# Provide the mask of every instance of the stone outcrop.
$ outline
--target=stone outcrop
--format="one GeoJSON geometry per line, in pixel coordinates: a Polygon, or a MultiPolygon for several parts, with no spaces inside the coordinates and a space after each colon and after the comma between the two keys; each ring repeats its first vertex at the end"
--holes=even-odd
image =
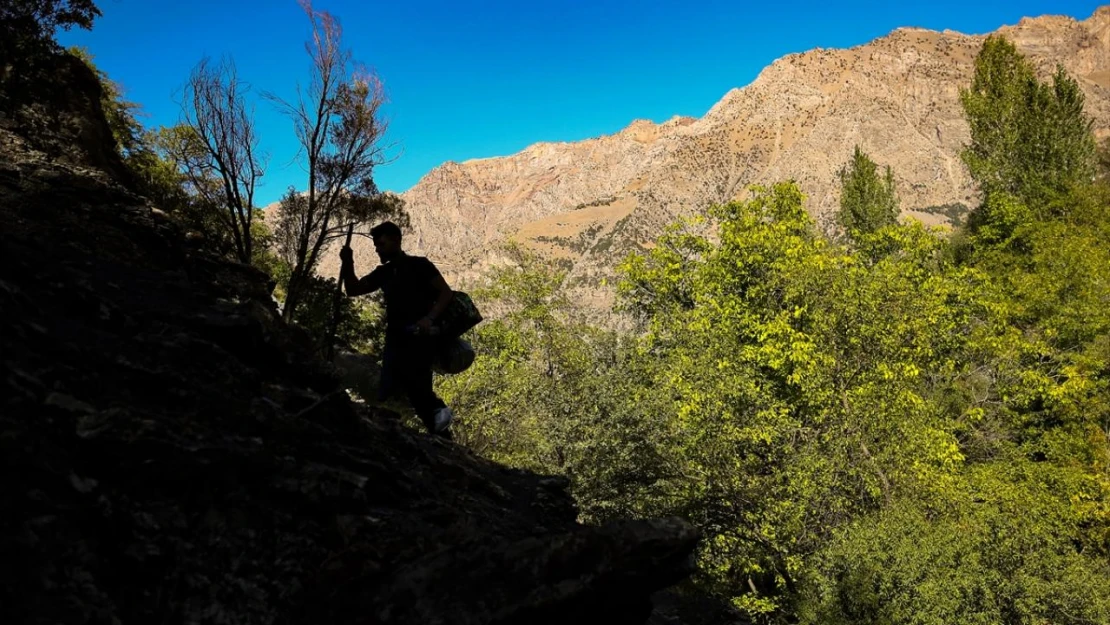
{"type": "MultiPolygon", "coordinates": [[[[730,91],[700,119],[676,118],[662,124],[639,120],[616,134],[580,142],[536,144],[513,156],[443,164],[404,194],[413,219],[415,248],[433,257],[457,283],[474,279],[489,265],[504,261],[494,247],[510,235],[571,269],[570,284],[579,288],[579,299],[604,305],[609,299],[599,283],[626,252],[654,239],[667,222],[743,195],[748,184],[794,179],[806,194],[809,211],[821,218],[840,201],[836,171],[847,161],[855,144],[861,145],[879,164],[892,166],[903,208],[908,214],[932,224],[945,222],[944,210],[965,210],[976,202],[976,191],[958,153],[970,138],[957,95],[971,81],[974,59],[984,37],[903,27],[868,44],[848,49],[818,49],[781,58],[765,69],[750,85],[730,91]]],[[[1029,19],[997,31],[1014,41],[1047,78],[1059,62],[1080,82],[1099,137],[1110,135],[1110,7],[1104,7],[1084,21],[1052,16],[1029,19]]],[[[321,265],[328,272],[339,263],[328,260],[321,265]]],[[[355,252],[372,264],[372,252],[355,252]]]]}
{"type": "Polygon", "coordinates": [[[457,445],[415,432],[396,415],[351,401],[334,370],[311,353],[311,342],[279,320],[263,273],[216,257],[104,171],[79,146],[60,156],[37,148],[78,143],[62,134],[29,140],[0,127],[0,305],[5,323],[0,338],[0,447],[0,623],[332,623],[643,623],[651,610],[650,594],[687,576],[697,536],[681,519],[625,521],[598,527],[580,527],[564,480],[513,470],[481,460],[457,445]]]}
{"type": "MultiPolygon", "coordinates": [[[[127,181],[128,173],[116,149],[115,141],[101,105],[101,87],[95,73],[75,55],[50,53],[48,49],[26,57],[16,56],[5,44],[0,44],[0,126],[24,138],[29,144],[53,160],[71,164],[88,165],[109,173],[117,180],[127,181]]],[[[0,29],[0,36],[8,35],[0,29]]]]}

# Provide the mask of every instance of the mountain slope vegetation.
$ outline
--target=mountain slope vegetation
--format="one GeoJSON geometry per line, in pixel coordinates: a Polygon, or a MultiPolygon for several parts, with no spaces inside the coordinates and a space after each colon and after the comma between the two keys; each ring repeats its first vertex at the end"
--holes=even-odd
{"type": "Polygon", "coordinates": [[[480,329],[475,340],[483,356],[471,371],[442,381],[442,389],[461,416],[460,440],[493,459],[567,475],[585,516],[593,520],[644,514],[679,514],[704,531],[696,588],[727,599],[747,618],[760,623],[1106,623],[1110,619],[1110,186],[1096,174],[1094,139],[1077,82],[1062,70],[1042,82],[1012,42],[994,36],[984,41],[961,97],[972,134],[963,156],[983,188],[982,198],[958,232],[889,220],[888,178],[859,149],[841,179],[846,188],[878,191],[845,193],[847,236],[824,231],[806,209],[804,193],[795,181],[752,187],[748,199],[715,205],[707,217],[675,221],[648,252],[630,255],[619,270],[619,307],[636,322],[632,332],[600,330],[584,321],[580,307],[559,288],[569,274],[533,255],[499,271],[482,296],[504,316],[480,329]],[[1051,142],[1030,145],[1031,131],[1051,142]],[[862,221],[852,215],[888,216],[862,221]]]}

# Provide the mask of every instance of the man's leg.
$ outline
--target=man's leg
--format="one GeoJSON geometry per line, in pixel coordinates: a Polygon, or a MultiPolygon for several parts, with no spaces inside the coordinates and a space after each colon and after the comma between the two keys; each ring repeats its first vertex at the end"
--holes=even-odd
{"type": "Polygon", "coordinates": [[[434,340],[428,337],[414,336],[404,344],[404,358],[406,362],[403,385],[410,401],[418,417],[430,433],[435,431],[435,414],[446,405],[434,392],[432,367],[435,345],[434,340]]]}
{"type": "Polygon", "coordinates": [[[398,338],[387,333],[382,355],[382,364],[378,392],[378,402],[386,402],[400,390],[400,382],[399,378],[403,376],[401,357],[406,346],[400,344],[398,338]]]}

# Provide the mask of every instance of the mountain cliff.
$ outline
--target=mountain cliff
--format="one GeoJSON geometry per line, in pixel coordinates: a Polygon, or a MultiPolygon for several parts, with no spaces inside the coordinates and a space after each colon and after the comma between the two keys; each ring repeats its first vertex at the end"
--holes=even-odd
{"type": "MultiPolygon", "coordinates": [[[[743,194],[746,185],[794,178],[807,195],[808,209],[817,217],[825,216],[839,203],[836,171],[847,161],[854,145],[859,144],[880,164],[892,166],[904,212],[932,224],[946,221],[943,210],[959,212],[974,204],[977,193],[958,154],[970,137],[957,94],[971,82],[974,58],[985,36],[902,28],[869,43],[849,49],[817,49],[784,57],[769,65],[750,85],[730,91],[700,119],[677,117],[658,125],[641,119],[615,134],[579,142],[535,144],[512,156],[446,163],[434,169],[403,195],[413,220],[412,246],[434,258],[454,280],[465,283],[500,258],[495,246],[510,236],[571,269],[570,282],[585,300],[604,306],[609,296],[598,284],[623,254],[653,240],[665,223],[743,194]]],[[[1046,77],[1060,63],[1080,81],[1099,137],[1110,135],[1110,5],[1082,21],[1056,16],[1029,18],[996,31],[1014,41],[1046,77]]],[[[374,259],[367,242],[359,242],[365,249],[355,251],[364,264],[374,259]]],[[[327,272],[337,262],[324,262],[327,272]]]]}

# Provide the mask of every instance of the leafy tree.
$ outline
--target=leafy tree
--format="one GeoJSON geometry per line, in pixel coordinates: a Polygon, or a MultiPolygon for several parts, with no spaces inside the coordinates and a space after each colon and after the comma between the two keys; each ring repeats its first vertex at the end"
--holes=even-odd
{"type": "MultiPolygon", "coordinates": [[[[126,161],[135,176],[142,194],[149,198],[155,206],[176,216],[182,216],[193,213],[198,207],[198,199],[188,193],[188,178],[184,175],[171,150],[173,143],[171,135],[182,130],[178,127],[161,127],[163,128],[143,130],[140,142],[142,148],[128,155],[126,161]]],[[[217,231],[217,221],[213,215],[210,226],[201,230],[211,239],[225,234],[217,231]]]]}
{"type": "Polygon", "coordinates": [[[465,374],[446,378],[441,384],[446,398],[460,415],[465,415],[455,436],[471,447],[509,464],[547,472],[565,471],[566,454],[565,441],[555,432],[571,424],[562,417],[573,394],[572,384],[580,380],[573,377],[574,365],[580,361],[575,355],[583,348],[582,335],[573,333],[570,328],[586,330],[569,318],[573,314],[570,303],[561,289],[566,274],[519,247],[511,245],[505,249],[517,264],[493,269],[486,286],[471,291],[489,319],[468,336],[483,355],[465,374]]]}
{"type": "MultiPolygon", "coordinates": [[[[1094,599],[1110,527],[1110,481],[1106,480],[1108,407],[1106,315],[1095,310],[1096,302],[1110,301],[1106,232],[1080,234],[1077,225],[1103,222],[1104,199],[1073,197],[1069,205],[1070,225],[1045,231],[1045,252],[1014,264],[962,266],[953,262],[946,240],[916,224],[880,228],[851,251],[835,246],[816,233],[792,184],[757,190],[752,201],[718,207],[719,243],[678,233],[664,236],[650,254],[626,262],[622,292],[648,316],[645,350],[655,362],[644,388],[671,401],[670,417],[681,429],[679,449],[666,450],[688,478],[678,497],[663,505],[698,522],[706,533],[700,568],[703,585],[728,596],[751,617],[774,622],[815,610],[814,623],[831,619],[831,603],[815,608],[806,598],[813,587],[847,605],[894,606],[900,601],[893,582],[857,584],[842,573],[869,567],[862,551],[842,552],[844,536],[855,535],[878,556],[895,553],[875,524],[905,506],[958,525],[974,513],[975,498],[1005,491],[1012,497],[961,553],[995,552],[999,558],[957,570],[963,580],[1025,576],[1005,591],[1029,622],[1054,614],[1053,562],[1066,566],[1071,580],[1086,584],[1058,599],[1077,614],[1102,615],[1106,606],[1094,599]],[[1021,545],[1030,566],[1013,567],[1005,558],[1018,547],[997,537],[996,528],[1023,522],[1024,507],[1052,509],[1055,518],[1021,545]],[[822,568],[835,552],[840,568],[822,568]]],[[[914,553],[908,540],[900,563],[878,560],[874,566],[893,575],[903,566],[906,597],[920,597],[926,590],[918,584],[943,584],[952,571],[925,547],[914,553]]],[[[930,610],[855,615],[851,622],[904,622],[916,614],[961,615],[948,622],[1013,622],[1006,613],[998,620],[971,595],[946,598],[953,611],[930,610]]],[[[944,530],[926,539],[945,541],[944,530]]]]}
{"type": "Polygon", "coordinates": [[[889,166],[885,169],[885,174],[880,177],[875,162],[857,145],[849,162],[839,173],[841,188],[840,208],[837,217],[837,222],[853,240],[857,240],[863,235],[875,232],[881,228],[897,223],[899,208],[892,172],[889,166]]]}
{"type": "Polygon", "coordinates": [[[584,521],[642,514],[664,500],[677,479],[675,466],[660,451],[671,447],[664,443],[674,431],[667,426],[667,414],[653,396],[636,392],[632,380],[642,380],[640,358],[632,342],[616,333],[589,326],[562,289],[566,273],[519,247],[510,246],[509,253],[516,264],[494,270],[486,286],[473,292],[490,318],[467,336],[482,356],[465,373],[440,379],[439,390],[460,417],[456,430],[457,440],[484,455],[504,463],[543,472],[568,475],[584,521]]]}
{"type": "Polygon", "coordinates": [[[931,507],[907,498],[890,509],[857,520],[828,549],[822,559],[823,584],[814,588],[801,610],[801,623],[843,624],[948,623],[1053,623],[1074,625],[1110,622],[1110,566],[1105,559],[1077,552],[1072,541],[1079,532],[1069,504],[1053,486],[1059,477],[1038,464],[1019,460],[1012,464],[976,467],[961,481],[959,494],[942,507],[931,507]]]}
{"type": "MultiPolygon", "coordinates": [[[[313,276],[310,286],[290,316],[294,323],[308,332],[315,342],[320,355],[325,355],[328,341],[333,339],[336,343],[364,353],[374,353],[379,350],[384,339],[384,313],[382,307],[374,303],[352,298],[340,298],[338,318],[333,320],[337,284],[335,279],[313,276]],[[334,322],[336,334],[331,335],[334,322]]],[[[279,277],[281,271],[289,270],[284,267],[277,269],[279,277]]]]}
{"type": "MultiPolygon", "coordinates": [[[[975,61],[975,74],[970,88],[961,91],[961,100],[971,131],[971,143],[964,151],[963,158],[987,199],[996,194],[1009,194],[1035,211],[1044,210],[1046,202],[1077,184],[1089,182],[1094,174],[1095,143],[1091,134],[1091,120],[1083,113],[1084,97],[1077,83],[1059,66],[1050,84],[1038,82],[1032,65],[1016,49],[1013,44],[1001,36],[994,35],[987,38],[975,61]]],[[[990,223],[993,219],[989,209],[973,213],[973,224],[990,223]]]]}
{"type": "Polygon", "coordinates": [[[19,50],[25,54],[37,49],[42,50],[56,47],[53,38],[58,28],[67,30],[75,26],[86,30],[91,29],[93,21],[102,14],[93,0],[6,0],[0,7],[0,31],[3,35],[0,39],[0,49],[12,54],[19,50]]]}
{"type": "Polygon", "coordinates": [[[352,62],[350,51],[343,47],[341,25],[332,14],[315,9],[308,0],[302,0],[301,4],[312,25],[312,36],[305,46],[311,60],[311,79],[307,89],[299,92],[299,100],[292,102],[270,95],[291,118],[308,174],[307,187],[303,193],[290,192],[282,201],[277,237],[283,242],[285,256],[291,266],[288,288],[287,316],[293,314],[314,273],[322,251],[327,245],[345,234],[349,225],[366,223],[380,216],[391,216],[401,207],[398,202],[379,193],[373,179],[374,168],[384,162],[383,146],[379,143],[387,127],[380,111],[385,99],[384,89],[376,74],[352,62]]]}
{"type": "Polygon", "coordinates": [[[47,37],[52,37],[57,28],[68,29],[74,26],[91,30],[93,20],[102,14],[92,0],[9,0],[0,7],[0,22],[19,22],[28,21],[32,23],[38,32],[47,37]]]}
{"type": "Polygon", "coordinates": [[[6,0],[0,3],[0,111],[18,117],[17,111],[27,103],[54,95],[47,86],[52,76],[56,79],[59,69],[57,62],[65,58],[58,55],[62,52],[54,37],[59,28],[66,30],[75,27],[91,29],[94,19],[101,14],[93,0],[6,0]]]}
{"type": "MultiPolygon", "coordinates": [[[[172,213],[188,228],[201,234],[220,253],[235,257],[236,253],[233,239],[225,217],[226,209],[217,202],[219,182],[213,172],[206,173],[195,164],[203,162],[206,157],[206,150],[194,128],[185,123],[146,131],[144,141],[151,149],[140,154],[139,165],[134,169],[145,187],[145,192],[156,205],[172,213]]],[[[258,222],[252,219],[252,230],[258,222]]]]}
{"type": "Polygon", "coordinates": [[[1010,323],[1041,343],[1048,359],[1064,370],[1073,370],[1068,363],[1102,341],[1110,329],[1105,303],[1110,297],[1108,284],[1110,193],[1105,183],[1094,183],[1097,164],[1095,143],[1077,84],[1058,68],[1051,84],[1038,82],[1028,62],[1005,39],[990,38],[978,57],[973,89],[963,94],[964,108],[971,125],[973,142],[964,156],[986,192],[982,206],[973,211],[970,226],[974,253],[968,260],[993,276],[1003,290],[1010,323]]]}
{"type": "Polygon", "coordinates": [[[838,527],[956,471],[963,461],[953,436],[945,430],[940,412],[928,405],[932,387],[926,372],[932,362],[956,368],[963,334],[981,307],[968,287],[977,277],[939,264],[943,242],[917,225],[886,231],[888,255],[867,264],[822,238],[803,209],[800,192],[791,183],[757,190],[750,201],[717,207],[720,244],[696,237],[662,238],[650,255],[627,262],[622,291],[650,313],[648,349],[659,363],[648,386],[671,398],[671,414],[683,431],[682,464],[691,478],[675,509],[698,520],[708,534],[701,558],[702,583],[729,597],[752,617],[786,613],[813,572],[807,561],[820,551],[838,527]]]}

